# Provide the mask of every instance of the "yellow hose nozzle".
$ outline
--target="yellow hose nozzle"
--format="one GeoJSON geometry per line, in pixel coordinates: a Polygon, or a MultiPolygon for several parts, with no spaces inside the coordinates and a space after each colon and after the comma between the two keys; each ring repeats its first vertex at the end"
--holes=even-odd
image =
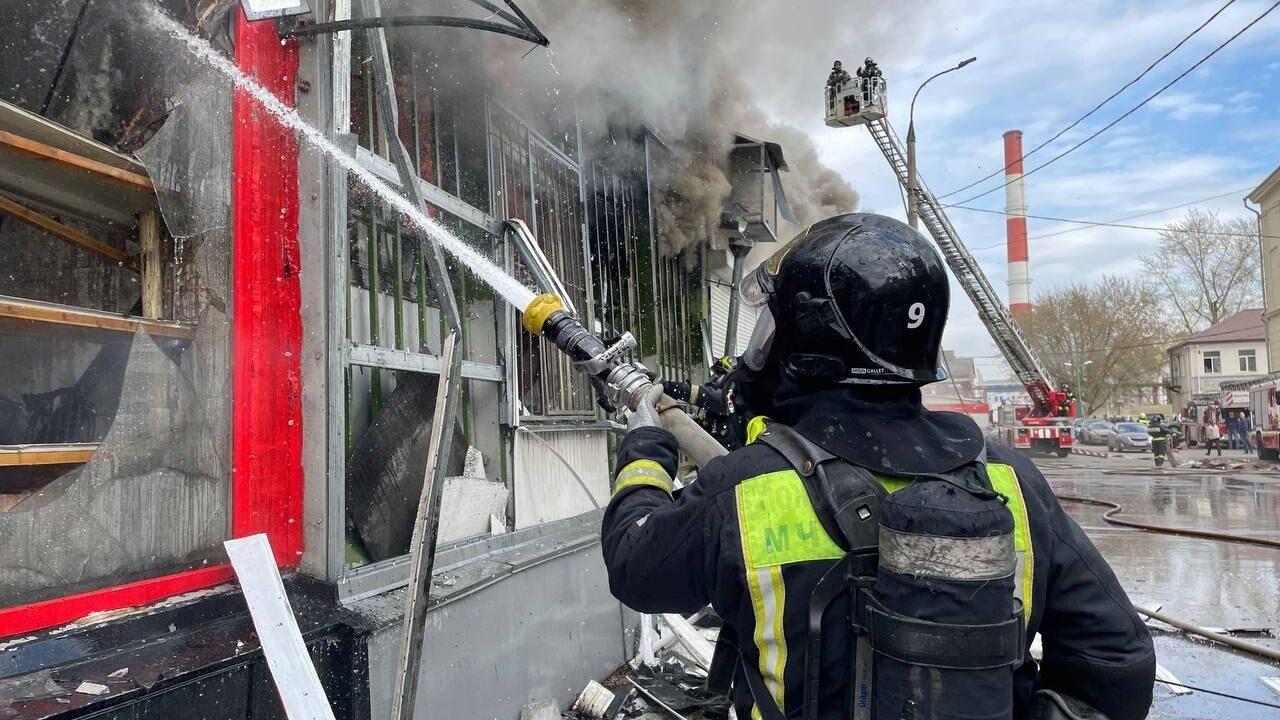
{"type": "Polygon", "coordinates": [[[525,329],[531,334],[540,335],[547,319],[555,312],[564,309],[564,305],[562,301],[556,294],[545,293],[537,296],[527,305],[523,312],[522,322],[525,329]]]}

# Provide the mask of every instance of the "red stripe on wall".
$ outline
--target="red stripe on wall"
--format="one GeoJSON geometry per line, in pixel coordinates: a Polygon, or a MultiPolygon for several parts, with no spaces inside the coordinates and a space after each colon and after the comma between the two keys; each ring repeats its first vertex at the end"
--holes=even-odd
{"type": "MultiPolygon", "coordinates": [[[[302,501],[300,344],[301,340],[298,227],[298,150],[294,135],[243,91],[236,91],[233,103],[234,130],[233,361],[232,395],[233,537],[266,532],[281,566],[297,567],[302,549],[301,518],[302,501]]],[[[279,39],[274,22],[249,22],[237,11],[236,64],[288,105],[293,105],[298,60],[296,44],[279,39]]]]}
{"type": "Polygon", "coordinates": [[[95,612],[145,604],[163,598],[212,586],[227,581],[233,577],[232,569],[227,564],[200,569],[82,593],[11,608],[0,609],[0,638],[33,631],[70,622],[95,612]]]}

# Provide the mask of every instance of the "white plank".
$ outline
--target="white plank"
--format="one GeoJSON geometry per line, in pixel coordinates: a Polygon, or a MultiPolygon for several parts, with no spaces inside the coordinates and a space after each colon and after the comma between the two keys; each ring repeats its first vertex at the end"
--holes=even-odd
{"type": "Polygon", "coordinates": [[[695,627],[680,615],[672,613],[665,613],[661,615],[662,620],[674,634],[679,642],[690,654],[693,660],[705,670],[709,670],[714,650],[713,645],[700,635],[695,627]]]}
{"type": "Polygon", "coordinates": [[[224,545],[239,581],[272,676],[289,720],[336,720],[300,632],[266,535],[260,534],[226,541],[224,545]]]}

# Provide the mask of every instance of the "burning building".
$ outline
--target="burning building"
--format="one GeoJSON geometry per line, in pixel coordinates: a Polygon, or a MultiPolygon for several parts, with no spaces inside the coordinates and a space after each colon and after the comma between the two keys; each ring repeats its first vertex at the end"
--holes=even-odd
{"type": "MultiPolygon", "coordinates": [[[[0,69],[0,246],[12,269],[0,275],[0,350],[13,370],[0,387],[0,639],[7,647],[2,689],[49,675],[37,692],[0,689],[0,708],[19,718],[112,708],[171,716],[178,707],[218,717],[264,717],[280,710],[221,542],[261,532],[268,537],[330,700],[346,717],[386,717],[395,680],[412,525],[426,461],[451,304],[461,320],[462,388],[442,514],[417,716],[514,718],[529,698],[559,698],[632,657],[634,616],[609,597],[597,549],[600,507],[607,503],[613,423],[597,408],[589,383],[543,340],[520,332],[516,310],[457,260],[433,275],[430,241],[394,206],[310,143],[301,142],[248,93],[187,53],[191,45],[147,20],[150,4],[2,1],[7,16],[33,19],[26,32],[8,27],[3,51],[31,62],[0,69]],[[108,687],[104,695],[77,694],[62,680],[73,675],[108,687]]],[[[533,279],[504,219],[524,219],[585,323],[602,335],[635,334],[640,358],[663,377],[699,379],[730,343],[731,286],[751,251],[791,232],[781,146],[712,123],[667,134],[604,83],[555,83],[553,64],[529,70],[519,57],[544,29],[505,10],[497,20],[472,12],[467,29],[321,27],[350,20],[351,3],[312,0],[309,19],[250,22],[234,1],[169,2],[163,7],[355,159],[359,170],[403,189],[398,147],[435,221],[526,283],[533,279]],[[736,234],[718,234],[725,214],[743,219],[736,234]],[[485,22],[506,25],[505,34],[480,32],[485,22]]],[[[857,196],[827,174],[804,172],[796,208],[852,208],[857,196]]],[[[412,16],[412,4],[386,2],[384,15],[412,16]]],[[[739,311],[736,343],[745,342],[752,318],[739,311]]],[[[796,145],[802,165],[817,162],[811,146],[796,145]]]]}

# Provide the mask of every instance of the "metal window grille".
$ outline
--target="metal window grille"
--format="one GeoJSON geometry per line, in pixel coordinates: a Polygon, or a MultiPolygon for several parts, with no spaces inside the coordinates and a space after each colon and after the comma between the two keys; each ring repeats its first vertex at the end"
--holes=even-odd
{"type": "MultiPolygon", "coordinates": [[[[515,115],[491,103],[488,114],[490,169],[493,212],[500,217],[525,219],[577,307],[587,308],[587,278],[582,239],[583,226],[578,167],[555,147],[531,131],[515,115]]],[[[541,339],[520,333],[517,342],[516,372],[518,397],[525,413],[532,416],[582,415],[594,412],[590,384],[583,375],[574,371],[567,356],[541,339]]],[[[517,258],[513,260],[515,275],[531,285],[532,279],[517,258]]]]}
{"type": "Polygon", "coordinates": [[[701,379],[704,364],[701,351],[700,328],[701,307],[697,300],[700,296],[700,269],[687,267],[688,253],[681,253],[673,257],[659,257],[657,264],[657,303],[659,340],[661,353],[658,370],[662,377],[672,379],[701,379]]]}
{"type": "MultiPolygon", "coordinates": [[[[649,278],[639,271],[642,265],[640,232],[643,212],[648,212],[643,197],[635,186],[599,162],[592,162],[589,173],[589,244],[594,282],[595,318],[599,330],[606,335],[617,335],[629,330],[644,348],[650,341],[644,333],[641,303],[642,285],[648,290],[649,278]]],[[[646,242],[643,251],[647,254],[650,250],[646,242]]]]}

